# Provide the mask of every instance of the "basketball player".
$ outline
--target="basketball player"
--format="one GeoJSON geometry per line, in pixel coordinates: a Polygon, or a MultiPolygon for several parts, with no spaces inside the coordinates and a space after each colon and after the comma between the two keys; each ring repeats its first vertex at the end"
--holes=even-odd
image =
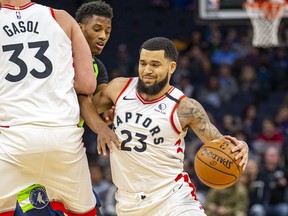
{"type": "MultiPolygon", "coordinates": [[[[171,76],[176,69],[177,53],[176,47],[169,39],[161,37],[155,37],[144,42],[140,49],[139,70],[139,78],[117,78],[111,81],[103,90],[93,97],[93,102],[100,113],[115,105],[114,125],[116,134],[122,141],[120,151],[113,146],[113,152],[110,157],[113,182],[118,189],[116,196],[117,203],[116,207],[117,215],[134,216],[145,216],[149,215],[156,216],[205,216],[204,211],[196,196],[196,190],[189,178],[187,173],[183,172],[184,151],[185,147],[184,138],[188,129],[191,128],[204,143],[219,138],[224,137],[209,120],[207,114],[201,105],[193,99],[188,98],[179,90],[169,84],[171,76]]],[[[245,168],[248,158],[248,148],[245,143],[230,136],[224,136],[235,144],[233,151],[238,152],[236,158],[242,158],[240,164],[245,168]]]]}
{"type": "MultiPolygon", "coordinates": [[[[100,91],[108,82],[108,74],[104,64],[95,56],[100,55],[110,37],[112,26],[113,10],[110,5],[100,0],[99,1],[87,3],[83,4],[77,11],[76,16],[76,20],[79,24],[82,31],[87,41],[91,51],[93,55],[92,62],[93,60],[94,73],[97,80],[97,87],[95,92],[100,91]]],[[[20,192],[18,198],[19,204],[17,207],[17,213],[23,212],[27,215],[44,214],[41,212],[48,212],[48,209],[54,213],[47,197],[44,186],[37,184],[31,186],[20,192]],[[39,187],[44,195],[47,199],[46,207],[40,209],[32,203],[26,201],[32,193],[38,189],[39,187]],[[21,206],[22,210],[19,210],[21,206]]],[[[101,120],[97,123],[94,119],[92,126],[95,132],[98,131],[99,135],[99,142],[109,142],[106,138],[111,136],[111,139],[115,139],[114,142],[119,142],[114,132],[101,120]]],[[[99,208],[101,206],[99,198],[97,200],[97,215],[101,216],[99,208]]],[[[87,131],[91,133],[90,129],[85,126],[85,131],[83,136],[87,135],[87,131]]],[[[89,99],[84,96],[78,96],[82,98],[82,102],[89,99]]],[[[77,124],[83,127],[84,120],[77,124]]],[[[88,102],[86,106],[91,104],[88,102]]],[[[87,143],[85,143],[86,147],[87,149],[87,143]]],[[[92,103],[92,109],[94,108],[92,103]]],[[[98,198],[97,194],[95,198],[98,198]]]]}
{"type": "MultiPolygon", "coordinates": [[[[93,55],[93,63],[95,75],[97,79],[97,88],[95,93],[101,91],[108,82],[108,74],[106,69],[104,65],[96,56],[100,55],[105,46],[109,39],[112,28],[113,11],[110,5],[100,0],[101,1],[92,2],[83,4],[76,12],[76,20],[79,24],[82,31],[89,45],[91,51],[93,55]]],[[[89,114],[91,111],[97,113],[90,99],[82,95],[79,100],[80,100],[81,110],[81,114],[85,119],[87,119],[86,123],[96,134],[97,132],[98,143],[101,147],[107,143],[114,143],[119,145],[119,142],[114,132],[112,132],[109,128],[98,116],[91,120],[89,114]]],[[[84,121],[79,124],[83,126],[84,121]]],[[[88,128],[86,127],[86,128],[88,132],[88,128]]],[[[88,134],[84,134],[84,136],[88,134]]]]}
{"type": "MultiPolygon", "coordinates": [[[[13,215],[15,208],[18,192],[36,182],[46,186],[47,194],[52,201],[55,210],[62,210],[68,215],[96,215],[95,205],[96,201],[92,191],[92,187],[85,150],[82,143],[83,128],[76,127],[80,117],[77,94],[90,95],[95,91],[96,85],[91,60],[92,56],[87,43],[77,23],[67,12],[60,10],[55,10],[32,2],[28,0],[0,0],[0,133],[0,170],[2,174],[0,182],[1,187],[0,194],[0,216],[13,215]]],[[[47,203],[40,187],[31,198],[40,208],[47,203]]]]}

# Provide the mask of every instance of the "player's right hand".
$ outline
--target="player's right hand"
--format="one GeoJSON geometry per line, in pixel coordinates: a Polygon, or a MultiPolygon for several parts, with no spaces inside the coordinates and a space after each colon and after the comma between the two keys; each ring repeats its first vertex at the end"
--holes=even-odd
{"type": "Polygon", "coordinates": [[[117,149],[120,149],[121,142],[119,140],[117,136],[114,131],[109,128],[108,125],[105,124],[104,123],[98,132],[97,143],[97,148],[98,154],[102,154],[105,156],[107,155],[107,151],[109,148],[110,153],[114,152],[113,151],[113,146],[114,144],[117,149]],[[108,146],[108,149],[107,148],[108,146]]]}

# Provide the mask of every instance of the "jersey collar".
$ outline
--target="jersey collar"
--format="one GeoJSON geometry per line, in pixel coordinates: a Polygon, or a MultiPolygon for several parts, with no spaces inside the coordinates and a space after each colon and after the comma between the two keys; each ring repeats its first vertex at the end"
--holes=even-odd
{"type": "Polygon", "coordinates": [[[22,6],[13,6],[8,4],[4,4],[2,8],[4,8],[12,10],[23,10],[35,4],[35,2],[30,2],[22,6]]]}

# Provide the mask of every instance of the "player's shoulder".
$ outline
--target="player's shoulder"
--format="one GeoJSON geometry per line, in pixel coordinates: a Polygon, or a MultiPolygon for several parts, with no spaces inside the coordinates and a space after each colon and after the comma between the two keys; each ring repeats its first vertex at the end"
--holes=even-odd
{"type": "Polygon", "coordinates": [[[109,85],[113,87],[113,88],[117,88],[118,90],[118,88],[122,89],[123,88],[128,84],[131,79],[131,78],[122,77],[118,77],[116,78],[115,78],[109,82],[109,85]]]}
{"type": "Polygon", "coordinates": [[[120,94],[123,90],[129,81],[129,79],[128,78],[118,77],[119,78],[115,78],[108,83],[100,92],[100,97],[106,96],[112,98],[114,98],[116,101],[116,96],[120,94]]]}
{"type": "Polygon", "coordinates": [[[52,8],[52,10],[54,14],[56,20],[60,25],[61,26],[65,26],[65,24],[68,25],[75,24],[73,25],[77,24],[77,23],[71,15],[66,11],[65,10],[52,8]]]}
{"type": "Polygon", "coordinates": [[[200,108],[198,107],[202,108],[202,106],[196,99],[185,97],[184,99],[180,101],[179,108],[198,108],[196,107],[200,108]]]}
{"type": "Polygon", "coordinates": [[[197,112],[198,116],[200,113],[201,115],[205,113],[205,111],[203,107],[196,99],[186,97],[182,100],[181,100],[177,109],[177,112],[178,116],[194,116],[197,112]]]}
{"type": "Polygon", "coordinates": [[[56,17],[58,16],[58,17],[62,18],[66,18],[70,19],[71,17],[71,16],[67,11],[60,9],[51,8],[53,11],[56,17]]]}

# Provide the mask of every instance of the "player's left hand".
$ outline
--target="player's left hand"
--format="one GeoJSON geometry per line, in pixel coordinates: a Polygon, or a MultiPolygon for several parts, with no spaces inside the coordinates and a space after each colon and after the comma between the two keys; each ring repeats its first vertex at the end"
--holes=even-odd
{"type": "Polygon", "coordinates": [[[111,106],[113,107],[107,111],[106,110],[103,114],[103,120],[104,120],[106,124],[111,125],[113,122],[114,117],[115,113],[115,106],[111,106]]]}
{"type": "Polygon", "coordinates": [[[244,171],[247,165],[248,161],[249,148],[246,142],[239,140],[234,137],[227,135],[223,136],[230,141],[235,145],[232,149],[233,154],[235,152],[236,152],[235,156],[235,160],[237,160],[241,158],[239,165],[243,167],[243,171],[244,171]]]}

